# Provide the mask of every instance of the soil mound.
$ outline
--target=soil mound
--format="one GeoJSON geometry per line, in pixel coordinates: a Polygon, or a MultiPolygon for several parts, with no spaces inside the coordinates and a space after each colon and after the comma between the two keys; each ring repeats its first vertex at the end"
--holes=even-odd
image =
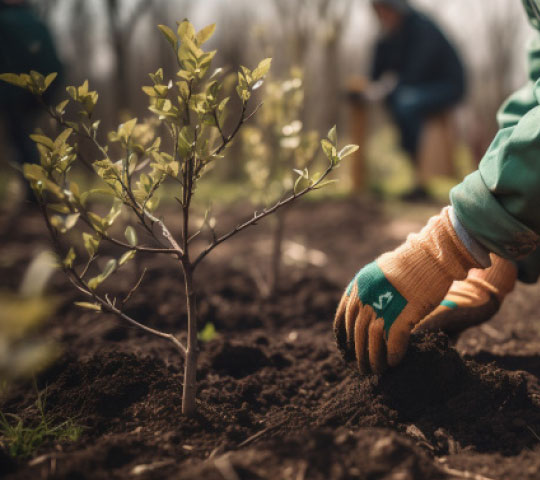
{"type": "Polygon", "coordinates": [[[447,337],[442,334],[431,334],[424,337],[415,338],[405,359],[400,366],[387,372],[381,377],[374,376],[366,378],[353,375],[336,388],[332,400],[321,406],[318,417],[321,424],[336,425],[383,426],[392,427],[404,432],[412,432],[440,455],[470,447],[481,452],[497,451],[507,455],[516,454],[538,442],[527,426],[536,431],[540,423],[540,409],[531,400],[527,391],[527,385],[523,373],[501,370],[492,365],[484,365],[462,359],[454,349],[448,346],[447,337]]]}

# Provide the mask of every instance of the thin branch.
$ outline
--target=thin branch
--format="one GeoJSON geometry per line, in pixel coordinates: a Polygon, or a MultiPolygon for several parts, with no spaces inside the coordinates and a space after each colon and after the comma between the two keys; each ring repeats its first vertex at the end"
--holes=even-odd
{"type": "MultiPolygon", "coordinates": [[[[185,356],[188,353],[185,347],[174,335],[157,330],[147,326],[135,320],[127,315],[119,309],[111,302],[107,299],[103,298],[89,288],[88,284],[79,276],[73,267],[64,266],[62,262],[62,267],[70,280],[77,288],[81,292],[88,296],[101,305],[103,311],[111,313],[131,324],[149,333],[171,341],[185,356]]],[[[40,208],[47,227],[51,235],[54,247],[59,257],[60,261],[62,261],[64,254],[57,232],[51,223],[45,206],[42,201],[38,199],[40,208]]]]}
{"type": "Polygon", "coordinates": [[[139,288],[145,275],[147,271],[146,267],[142,273],[138,280],[132,288],[128,293],[126,297],[122,300],[122,307],[124,307],[138,288],[139,288]]]}
{"type": "Polygon", "coordinates": [[[242,110],[238,121],[235,127],[231,133],[223,140],[221,145],[218,147],[216,149],[211,156],[219,155],[225,148],[230,142],[238,132],[246,120],[245,114],[247,107],[247,103],[242,101],[242,110]]]}
{"type": "Polygon", "coordinates": [[[333,169],[334,165],[329,165],[326,170],[317,181],[297,193],[293,193],[288,197],[279,201],[271,207],[259,213],[255,213],[251,219],[242,224],[237,226],[232,230],[218,238],[202,251],[193,263],[193,268],[195,268],[203,258],[211,252],[217,246],[246,228],[255,224],[263,218],[273,213],[279,209],[289,204],[293,201],[316,189],[320,183],[324,180],[333,169]]]}
{"type": "Polygon", "coordinates": [[[83,270],[80,275],[81,278],[84,278],[89,268],[93,262],[97,257],[96,255],[92,255],[89,259],[83,270]]]}
{"type": "Polygon", "coordinates": [[[179,256],[183,256],[185,252],[179,245],[176,241],[171,233],[163,222],[163,221],[156,217],[148,211],[145,211],[145,215],[153,222],[159,225],[162,231],[162,234],[168,241],[178,255],[179,256]]]}
{"type": "Polygon", "coordinates": [[[147,326],[135,320],[127,315],[111,303],[102,298],[97,293],[93,292],[84,284],[84,288],[88,288],[88,292],[95,301],[99,303],[104,311],[115,314],[116,316],[137,327],[147,332],[170,341],[186,356],[187,351],[185,347],[174,335],[157,330],[147,326]]]}
{"type": "Polygon", "coordinates": [[[127,250],[134,250],[140,252],[156,253],[167,254],[175,254],[179,256],[183,253],[181,249],[173,248],[159,248],[131,245],[109,236],[107,234],[99,232],[100,236],[105,240],[110,242],[127,250]]]}

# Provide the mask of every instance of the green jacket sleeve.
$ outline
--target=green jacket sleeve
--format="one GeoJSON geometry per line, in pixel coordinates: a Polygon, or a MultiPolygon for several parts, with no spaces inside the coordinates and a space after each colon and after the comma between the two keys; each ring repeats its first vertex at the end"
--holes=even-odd
{"type": "Polygon", "coordinates": [[[480,163],[479,168],[451,191],[451,200],[456,216],[468,233],[489,250],[505,258],[516,259],[532,253],[540,243],[540,41],[538,34],[529,47],[529,81],[524,87],[513,94],[503,105],[498,113],[499,131],[480,163]]]}

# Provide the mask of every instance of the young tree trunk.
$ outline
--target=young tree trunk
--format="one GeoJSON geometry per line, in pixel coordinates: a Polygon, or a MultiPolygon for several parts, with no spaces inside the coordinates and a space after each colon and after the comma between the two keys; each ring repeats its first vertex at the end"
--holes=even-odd
{"type": "Polygon", "coordinates": [[[193,416],[196,409],[196,378],[198,354],[197,321],[197,316],[196,301],[193,280],[193,271],[191,265],[184,263],[183,268],[186,291],[186,296],[188,320],[188,334],[187,351],[185,363],[183,392],[182,405],[182,413],[187,416],[193,416]]]}

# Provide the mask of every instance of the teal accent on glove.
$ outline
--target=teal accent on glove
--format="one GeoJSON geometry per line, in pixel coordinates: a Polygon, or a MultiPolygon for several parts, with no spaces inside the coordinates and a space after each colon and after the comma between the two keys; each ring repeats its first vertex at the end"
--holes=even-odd
{"type": "Polygon", "coordinates": [[[448,300],[443,300],[440,304],[441,306],[445,306],[451,309],[456,309],[458,308],[458,304],[455,302],[448,300]]]}
{"type": "Polygon", "coordinates": [[[352,290],[355,284],[357,285],[358,297],[363,305],[370,305],[374,310],[379,318],[383,318],[386,334],[388,335],[391,326],[404,309],[408,302],[386,278],[384,274],[376,262],[372,262],[359,271],[349,285],[347,291],[347,295],[351,295],[352,290]]]}

